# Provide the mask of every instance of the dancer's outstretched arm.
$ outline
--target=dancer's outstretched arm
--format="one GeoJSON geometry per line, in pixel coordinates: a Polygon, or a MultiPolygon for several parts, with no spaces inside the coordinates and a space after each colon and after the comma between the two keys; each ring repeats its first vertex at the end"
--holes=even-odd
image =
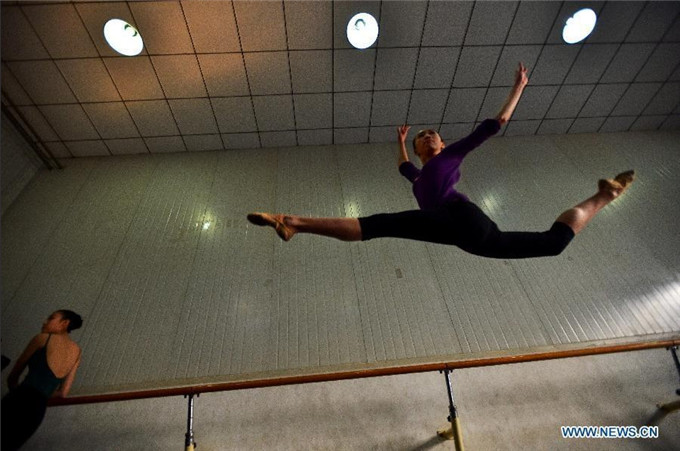
{"type": "Polygon", "coordinates": [[[520,63],[516,72],[514,85],[508,97],[496,118],[500,122],[501,126],[509,121],[519,101],[525,87],[528,83],[527,70],[520,61],[520,63]]]}
{"type": "Polygon", "coordinates": [[[409,162],[408,154],[406,146],[406,138],[410,127],[405,124],[397,129],[398,134],[399,152],[398,166],[405,162],[409,162]]]}

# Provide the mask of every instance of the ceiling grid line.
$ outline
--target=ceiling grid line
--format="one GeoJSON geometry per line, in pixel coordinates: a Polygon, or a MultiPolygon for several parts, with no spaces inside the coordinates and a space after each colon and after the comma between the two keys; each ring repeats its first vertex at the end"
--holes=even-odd
{"type": "MultiPolygon", "coordinates": [[[[480,104],[480,108],[476,116],[475,123],[479,123],[482,110],[482,106],[484,105],[494,77],[498,68],[499,63],[503,52],[501,47],[498,57],[496,59],[494,67],[491,72],[491,76],[487,85],[482,100],[480,104]]],[[[503,43],[504,47],[510,35],[510,32],[517,16],[517,13],[519,9],[520,3],[519,0],[516,4],[511,21],[507,29],[503,43]]],[[[503,133],[503,136],[507,130],[507,126],[503,133]]]]}
{"type": "MultiPolygon", "coordinates": [[[[156,77],[156,80],[164,96],[164,100],[167,105],[173,120],[177,129],[185,151],[188,150],[184,136],[181,131],[180,127],[174,112],[170,103],[165,89],[159,76],[155,65],[152,58],[147,55],[152,69],[156,77]]],[[[136,24],[140,22],[135,18],[132,8],[130,8],[129,1],[125,2],[128,7],[130,11],[131,16],[136,24]]],[[[156,138],[155,136],[153,137],[143,137],[144,140],[156,138]]]]}
{"type": "MultiPolygon", "coordinates": [[[[119,88],[108,67],[105,63],[100,51],[87,27],[77,6],[73,7],[77,15],[98,55],[97,59],[100,61],[106,72],[120,99],[120,101],[128,114],[138,134],[138,136],[141,140],[148,153],[152,153],[147,143],[144,139],[136,121],[132,114],[130,112],[127,104],[124,100],[119,88]]],[[[93,101],[91,102],[78,102],[82,105],[89,104],[114,103],[119,103],[118,101],[102,102],[97,102],[93,101]]],[[[133,139],[138,137],[127,137],[121,139],[133,139]]],[[[131,15],[131,12],[128,4],[126,4],[131,15]]]]}
{"type": "Polygon", "coordinates": [[[464,45],[465,39],[467,35],[477,1],[475,1],[470,11],[464,33],[463,38],[457,58],[456,65],[452,75],[450,85],[444,107],[438,127],[436,132],[440,133],[446,114],[451,95],[454,88],[454,83],[456,74],[457,74],[464,45]]]}
{"type": "Polygon", "coordinates": [[[430,0],[427,0],[424,18],[423,23],[421,30],[419,43],[418,50],[416,58],[415,67],[413,78],[410,91],[404,124],[407,124],[411,108],[413,93],[418,72],[418,64],[420,60],[423,39],[429,11],[430,4],[430,0]]]}
{"type": "MultiPolygon", "coordinates": [[[[371,96],[371,100],[369,112],[369,120],[367,130],[367,138],[366,142],[370,142],[370,133],[373,127],[372,122],[373,110],[375,94],[375,85],[376,77],[377,63],[379,48],[380,38],[380,34],[378,34],[377,41],[375,45],[375,52],[373,64],[372,85],[371,96]]],[[[380,23],[382,15],[382,10],[383,0],[380,0],[379,7],[377,22],[380,23]]]]}
{"type": "Polygon", "coordinates": [[[331,144],[334,145],[335,143],[335,95],[336,91],[335,86],[335,41],[334,37],[335,23],[335,3],[334,0],[331,4],[331,25],[330,29],[331,55],[331,144]]]}
{"type": "MultiPolygon", "coordinates": [[[[635,18],[631,23],[629,28],[624,36],[618,44],[616,51],[615,51],[595,83],[596,86],[600,84],[600,82],[613,62],[616,58],[621,49],[623,44],[632,31],[635,25],[641,16],[643,12],[649,3],[647,1],[646,5],[639,10],[635,18]]],[[[574,125],[576,121],[580,116],[581,111],[585,108],[596,89],[592,89],[594,90],[587,96],[576,115],[576,117],[569,126],[565,132],[565,133],[569,133],[574,125]]],[[[609,117],[611,114],[608,114],[604,117],[609,117]]],[[[606,122],[606,118],[602,123],[606,122]]]]}
{"type": "Polygon", "coordinates": [[[288,32],[288,27],[286,13],[285,2],[281,0],[282,10],[283,11],[284,29],[286,44],[286,52],[288,68],[289,79],[290,85],[290,93],[292,105],[292,108],[295,139],[296,146],[299,146],[299,139],[298,132],[296,111],[295,104],[295,97],[293,88],[293,84],[292,71],[290,59],[290,46],[288,32]]]}
{"type": "Polygon", "coordinates": [[[216,127],[218,135],[222,144],[222,148],[226,150],[226,146],[222,135],[219,129],[219,123],[212,100],[212,99],[205,80],[205,76],[199,59],[196,50],[195,42],[188,23],[185,10],[183,5],[180,0],[179,4],[182,14],[184,21],[185,26],[194,52],[194,56],[201,75],[201,79],[202,83],[207,95],[207,97],[213,116],[214,123],[216,127]]]}
{"type": "Polygon", "coordinates": [[[236,12],[234,4],[234,0],[230,0],[230,2],[235,23],[236,31],[244,69],[246,82],[248,88],[248,92],[250,97],[251,109],[254,118],[255,128],[255,132],[257,135],[258,145],[261,149],[262,143],[259,126],[255,109],[252,91],[248,69],[245,58],[245,52],[243,51],[243,47],[241,35],[236,12]]]}

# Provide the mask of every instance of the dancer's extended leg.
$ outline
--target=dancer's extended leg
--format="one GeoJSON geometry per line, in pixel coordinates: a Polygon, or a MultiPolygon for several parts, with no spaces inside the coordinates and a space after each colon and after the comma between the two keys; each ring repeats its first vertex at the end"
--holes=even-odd
{"type": "Polygon", "coordinates": [[[575,234],[579,233],[592,219],[601,209],[623,193],[634,180],[636,176],[632,170],[617,175],[614,179],[600,180],[598,184],[598,192],[593,196],[564,212],[555,221],[566,224],[571,227],[575,234]]]}
{"type": "Polygon", "coordinates": [[[289,241],[296,233],[308,233],[335,238],[345,241],[360,241],[362,237],[360,224],[358,219],[354,218],[314,218],[290,215],[272,215],[265,213],[254,213],[248,215],[248,220],[252,223],[257,225],[274,227],[278,234],[284,241],[289,241]]]}

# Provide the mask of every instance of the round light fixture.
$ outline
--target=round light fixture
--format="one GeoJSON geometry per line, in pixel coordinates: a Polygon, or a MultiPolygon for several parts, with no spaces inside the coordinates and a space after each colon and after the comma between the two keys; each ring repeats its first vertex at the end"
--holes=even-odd
{"type": "Polygon", "coordinates": [[[347,26],[347,37],[350,43],[356,48],[361,49],[365,49],[371,46],[377,39],[379,29],[377,22],[374,17],[367,13],[359,13],[351,18],[347,26]]]}
{"type": "Polygon", "coordinates": [[[104,36],[109,45],[117,52],[127,56],[134,56],[140,54],[143,48],[143,44],[141,36],[135,27],[120,19],[111,19],[104,25],[104,36]]]}
{"type": "Polygon", "coordinates": [[[573,44],[581,41],[591,34],[595,26],[597,15],[592,9],[586,8],[578,11],[571,17],[567,20],[563,30],[562,36],[564,41],[569,44],[573,44]]]}

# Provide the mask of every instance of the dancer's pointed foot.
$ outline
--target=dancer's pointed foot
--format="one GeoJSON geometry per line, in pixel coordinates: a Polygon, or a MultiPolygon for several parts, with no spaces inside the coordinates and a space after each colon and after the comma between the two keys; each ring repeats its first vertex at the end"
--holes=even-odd
{"type": "Polygon", "coordinates": [[[273,215],[265,213],[252,213],[247,215],[247,219],[252,223],[259,226],[270,226],[274,228],[281,239],[288,242],[295,234],[295,230],[290,225],[286,223],[286,217],[283,215],[273,215]]]}
{"type": "Polygon", "coordinates": [[[605,192],[613,198],[620,196],[632,183],[635,179],[635,173],[633,169],[619,174],[613,179],[600,179],[598,182],[598,187],[600,192],[605,192]]]}

